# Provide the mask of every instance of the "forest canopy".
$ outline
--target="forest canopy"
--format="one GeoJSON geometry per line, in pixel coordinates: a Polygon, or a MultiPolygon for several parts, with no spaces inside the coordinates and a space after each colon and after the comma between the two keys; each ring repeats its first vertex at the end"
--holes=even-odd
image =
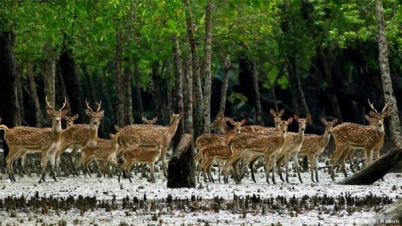
{"type": "MultiPolygon", "coordinates": [[[[4,123],[10,126],[25,125],[41,127],[50,125],[45,113],[45,96],[49,96],[52,103],[58,106],[63,103],[64,97],[68,99],[69,115],[79,114],[78,123],[88,122],[85,115],[86,99],[92,106],[101,101],[105,114],[100,131],[101,137],[114,130],[114,124],[121,127],[134,123],[141,123],[141,117],[151,118],[158,116],[158,124],[169,124],[169,111],[183,113],[182,124],[178,131],[192,133],[194,137],[209,132],[209,124],[219,112],[224,112],[226,116],[238,119],[246,118],[248,124],[274,125],[269,109],[285,109],[285,118],[294,114],[305,116],[310,113],[313,121],[307,128],[308,132],[319,133],[324,130],[319,118],[324,117],[365,124],[364,117],[370,109],[367,100],[371,100],[380,112],[386,103],[379,61],[379,35],[375,0],[278,0],[270,1],[248,0],[205,0],[195,1],[185,0],[151,1],[133,0],[129,1],[117,0],[84,1],[80,0],[28,0],[24,1],[6,0],[0,3],[0,82],[1,86],[0,113],[4,123]]],[[[401,119],[402,97],[401,55],[402,47],[402,8],[399,0],[383,1],[383,11],[388,49],[389,69],[398,111],[394,112],[401,119]]]]}

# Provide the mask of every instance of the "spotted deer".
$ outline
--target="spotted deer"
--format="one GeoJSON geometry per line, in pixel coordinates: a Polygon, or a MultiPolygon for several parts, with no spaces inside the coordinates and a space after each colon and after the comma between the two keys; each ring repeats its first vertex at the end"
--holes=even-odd
{"type": "MultiPolygon", "coordinates": [[[[244,119],[236,123],[233,119],[227,119],[233,127],[233,129],[226,130],[225,135],[206,134],[199,136],[196,140],[196,144],[198,151],[197,155],[195,156],[194,161],[199,163],[197,169],[198,174],[197,177],[199,182],[199,175],[201,171],[202,171],[208,175],[204,175],[209,178],[213,183],[214,181],[211,174],[211,167],[213,163],[215,158],[210,159],[212,162],[206,167],[201,166],[203,160],[205,156],[204,151],[208,150],[214,147],[218,147],[222,150],[215,154],[217,162],[223,162],[225,157],[219,157],[219,154],[222,153],[227,157],[227,155],[223,153],[224,151],[221,146],[226,146],[228,141],[227,137],[231,136],[237,133],[241,133],[242,127],[247,121],[244,119]],[[209,146],[207,150],[204,148],[209,146]]],[[[216,130],[216,119],[209,127],[216,130]]]]}
{"type": "Polygon", "coordinates": [[[6,158],[6,162],[8,174],[11,181],[15,181],[13,166],[14,162],[20,157],[21,153],[28,152],[41,152],[41,166],[42,170],[39,182],[45,182],[47,162],[50,161],[51,167],[51,174],[54,180],[57,181],[54,169],[55,167],[55,154],[61,143],[62,132],[61,119],[67,112],[65,108],[67,103],[66,98],[62,106],[59,110],[55,110],[50,104],[46,95],[47,112],[52,120],[52,128],[41,128],[18,126],[11,129],[4,125],[0,125],[0,129],[5,131],[4,139],[9,147],[9,153],[6,158]]]}
{"type": "Polygon", "coordinates": [[[155,124],[156,123],[158,118],[156,117],[152,118],[154,119],[148,120],[146,117],[142,116],[142,120],[144,124],[155,124]]]}
{"type": "Polygon", "coordinates": [[[77,174],[74,162],[74,158],[76,153],[84,146],[91,145],[96,145],[98,140],[98,130],[100,123],[104,116],[104,110],[101,110],[101,102],[97,103],[97,110],[95,111],[90,107],[88,101],[86,101],[86,107],[87,105],[86,113],[89,117],[90,121],[89,125],[85,124],[74,124],[63,131],[62,143],[56,154],[56,158],[59,160],[62,153],[64,153],[68,148],[72,147],[72,151],[69,155],[69,159],[71,164],[73,168],[73,173],[77,174]]]}
{"type": "Polygon", "coordinates": [[[333,128],[336,124],[339,119],[335,118],[331,121],[327,121],[325,118],[321,118],[321,122],[325,125],[325,130],[322,135],[310,134],[305,134],[304,137],[301,148],[298,154],[300,156],[307,156],[310,164],[311,181],[315,182],[319,182],[318,175],[318,159],[325,149],[329,142],[333,128]],[[314,178],[314,172],[315,174],[315,181],[314,178]]]}
{"type": "MultiPolygon", "coordinates": [[[[281,126],[280,132],[272,133],[273,132],[254,134],[256,133],[244,133],[238,134],[230,140],[229,147],[233,153],[231,158],[225,162],[223,169],[224,180],[226,184],[228,181],[228,173],[229,167],[233,168],[235,176],[235,182],[238,183],[240,182],[237,171],[237,164],[246,154],[251,153],[257,155],[264,156],[265,162],[265,166],[266,180],[269,184],[269,174],[271,170],[275,167],[275,163],[277,156],[281,153],[286,142],[287,132],[288,125],[293,121],[293,118],[290,118],[286,121],[280,121],[280,128],[281,126]]],[[[273,172],[272,175],[272,182],[275,183],[275,177],[273,172]]]]}
{"type": "Polygon", "coordinates": [[[233,153],[229,147],[229,143],[232,138],[236,135],[236,133],[230,132],[229,132],[225,134],[223,138],[220,138],[220,141],[209,144],[202,147],[198,153],[202,155],[200,163],[198,169],[198,180],[200,171],[203,171],[211,182],[215,183],[211,173],[211,167],[214,162],[214,161],[223,162],[227,161],[228,160],[232,157],[233,153]]]}
{"type": "Polygon", "coordinates": [[[282,177],[281,170],[281,164],[284,160],[286,177],[286,182],[289,183],[288,175],[289,173],[289,161],[291,157],[294,163],[296,171],[300,182],[303,183],[301,177],[299,169],[298,158],[298,154],[301,148],[304,137],[304,132],[307,124],[311,119],[311,115],[309,114],[304,118],[299,118],[299,116],[295,114],[294,117],[295,120],[298,124],[298,133],[290,132],[287,133],[286,142],[282,152],[278,157],[277,162],[278,169],[281,180],[284,181],[282,177]]]}
{"type": "MultiPolygon", "coordinates": [[[[348,122],[342,123],[335,127],[332,132],[335,144],[335,150],[330,160],[330,167],[331,179],[335,180],[334,164],[342,155],[346,156],[345,152],[350,152],[356,149],[363,149],[364,151],[366,165],[370,165],[374,156],[375,159],[380,158],[379,153],[382,146],[384,142],[384,136],[385,132],[384,127],[384,118],[388,116],[390,112],[386,111],[387,103],[380,114],[374,108],[370,102],[369,103],[370,107],[375,111],[370,111],[370,116],[366,115],[365,114],[365,118],[370,122],[368,126],[348,122]]],[[[341,162],[343,172],[346,178],[347,175],[344,162],[345,161],[341,162]]]]}
{"type": "MultiPolygon", "coordinates": [[[[25,165],[27,152],[28,151],[24,150],[20,153],[20,157],[19,157],[21,164],[21,166],[23,174],[26,174],[25,165]]],[[[75,116],[71,116],[63,115],[62,117],[67,123],[66,122],[67,127],[69,127],[73,124],[76,119],[78,119],[78,114],[73,115],[75,116]]],[[[62,174],[60,172],[59,163],[61,158],[57,157],[56,158],[55,167],[57,172],[58,170],[58,175],[62,174]]]]}
{"type": "MultiPolygon", "coordinates": [[[[255,184],[256,182],[253,169],[254,168],[254,164],[259,160],[261,156],[257,155],[252,155],[254,154],[249,153],[242,158],[241,175],[240,177],[243,178],[245,174],[247,167],[250,169],[251,173],[252,180],[253,180],[255,184]]],[[[270,112],[273,117],[274,121],[274,127],[266,127],[265,129],[250,131],[248,132],[253,132],[258,133],[260,132],[265,133],[276,132],[280,131],[280,123],[282,119],[280,118],[284,115],[284,110],[282,109],[278,112],[270,108],[270,112]]]]}
{"type": "Polygon", "coordinates": [[[149,145],[162,146],[160,158],[162,161],[164,175],[167,176],[167,165],[166,154],[169,147],[172,139],[176,132],[181,116],[180,114],[173,114],[172,112],[170,124],[167,126],[156,125],[142,124],[135,124],[129,125],[121,129],[120,133],[118,137],[118,142],[122,147],[122,149],[127,149],[129,146],[134,145],[140,146],[143,145],[147,146],[149,145]]]}
{"type": "Polygon", "coordinates": [[[78,163],[78,166],[84,165],[84,172],[87,173],[91,177],[90,171],[88,165],[93,161],[99,161],[103,162],[104,167],[107,163],[111,163],[114,167],[118,165],[116,156],[119,150],[120,150],[118,146],[117,140],[118,134],[109,134],[111,139],[103,139],[99,138],[97,144],[89,144],[81,148],[81,156],[78,163]]]}
{"type": "MultiPolygon", "coordinates": [[[[125,149],[122,154],[123,163],[121,166],[121,170],[123,173],[123,177],[127,177],[132,184],[130,171],[134,163],[144,163],[149,164],[150,168],[151,177],[150,179],[152,183],[155,183],[154,168],[155,163],[159,158],[160,154],[161,156],[162,145],[139,146],[135,145],[131,145],[125,149]]],[[[120,174],[118,179],[120,183],[120,174]]]]}

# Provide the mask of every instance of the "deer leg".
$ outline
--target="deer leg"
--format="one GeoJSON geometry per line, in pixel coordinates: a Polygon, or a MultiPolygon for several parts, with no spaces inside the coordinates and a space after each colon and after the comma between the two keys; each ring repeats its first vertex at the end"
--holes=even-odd
{"type": "Polygon", "coordinates": [[[163,145],[161,151],[161,156],[160,154],[162,161],[163,173],[166,178],[167,176],[167,165],[166,156],[167,150],[169,147],[168,145],[164,144],[163,145]]]}
{"type": "Polygon", "coordinates": [[[75,156],[79,149],[80,148],[76,145],[73,145],[73,147],[69,155],[69,160],[73,169],[73,173],[74,171],[77,176],[78,176],[77,169],[75,167],[74,160],[75,156]]]}
{"type": "Polygon", "coordinates": [[[154,162],[150,162],[149,164],[150,168],[151,179],[151,183],[155,183],[156,181],[155,182],[154,169],[154,162]]]}
{"type": "Polygon", "coordinates": [[[44,182],[45,182],[46,173],[46,169],[48,158],[48,153],[43,151],[42,151],[41,162],[41,166],[42,170],[41,175],[42,175],[40,181],[39,179],[39,183],[44,182]]]}
{"type": "Polygon", "coordinates": [[[57,183],[57,180],[55,170],[56,153],[55,151],[51,151],[49,156],[48,156],[50,161],[51,169],[51,173],[53,178],[57,183]]]}
{"type": "MultiPolygon", "coordinates": [[[[284,178],[283,180],[282,172],[282,168],[281,166],[285,156],[283,154],[280,158],[279,156],[279,159],[276,160],[276,164],[278,171],[278,175],[279,175],[281,180],[283,181],[281,182],[285,182],[284,178]]],[[[274,168],[276,167],[272,166],[274,170],[274,168]]]]}
{"type": "Polygon", "coordinates": [[[8,174],[10,181],[16,181],[14,175],[13,169],[13,165],[14,159],[18,152],[18,149],[17,149],[10,147],[10,149],[9,153],[6,158],[6,165],[8,173],[8,174]]]}
{"type": "Polygon", "coordinates": [[[334,165],[335,163],[346,149],[349,147],[345,146],[337,146],[330,160],[330,170],[331,178],[334,182],[335,180],[335,176],[334,165]]]}
{"type": "Polygon", "coordinates": [[[290,154],[285,154],[284,159],[285,169],[286,173],[285,171],[286,182],[289,183],[288,175],[289,171],[289,162],[290,154]]]}
{"type": "Polygon", "coordinates": [[[297,172],[300,183],[303,183],[300,172],[299,168],[298,157],[298,153],[294,153],[292,156],[292,158],[294,162],[296,168],[296,172],[297,172]]]}

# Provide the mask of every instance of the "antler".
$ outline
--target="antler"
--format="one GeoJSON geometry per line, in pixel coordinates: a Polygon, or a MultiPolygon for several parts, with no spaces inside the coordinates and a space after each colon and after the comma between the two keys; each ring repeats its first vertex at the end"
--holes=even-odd
{"type": "Polygon", "coordinates": [[[96,111],[99,112],[101,109],[101,100],[98,104],[97,102],[98,107],[96,111]]]}
{"type": "Polygon", "coordinates": [[[46,98],[46,103],[48,107],[49,108],[53,110],[55,109],[50,105],[47,95],[46,94],[45,100],[46,98]]]}
{"type": "Polygon", "coordinates": [[[90,106],[89,107],[89,103],[86,99],[86,105],[88,109],[92,112],[94,112],[90,106]]]}
{"type": "Polygon", "coordinates": [[[388,99],[385,103],[385,105],[383,109],[382,108],[382,113],[384,113],[388,105],[388,99]]]}
{"type": "Polygon", "coordinates": [[[65,99],[63,105],[60,109],[59,111],[60,111],[66,106],[67,102],[66,96],[64,99],[65,99]]]}
{"type": "Polygon", "coordinates": [[[378,114],[378,111],[374,108],[373,103],[372,104],[368,98],[368,103],[371,108],[374,112],[378,114]]]}

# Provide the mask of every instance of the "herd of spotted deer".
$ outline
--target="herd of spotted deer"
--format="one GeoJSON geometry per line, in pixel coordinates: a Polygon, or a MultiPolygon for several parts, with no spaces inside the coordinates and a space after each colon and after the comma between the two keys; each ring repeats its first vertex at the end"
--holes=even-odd
{"type": "MultiPolygon", "coordinates": [[[[318,183],[318,170],[319,156],[324,151],[332,135],[335,145],[335,150],[330,159],[330,173],[333,180],[335,176],[334,166],[339,159],[342,172],[346,176],[345,160],[351,156],[358,149],[364,149],[365,165],[371,164],[372,160],[380,158],[380,150],[384,142],[384,118],[388,116],[387,103],[380,113],[374,108],[373,104],[368,101],[371,111],[364,117],[370,125],[364,125],[346,122],[336,125],[338,121],[335,117],[331,122],[321,117],[325,130],[322,135],[310,134],[305,134],[306,125],[311,119],[310,114],[303,118],[296,115],[286,120],[281,119],[284,113],[283,109],[279,111],[269,110],[274,119],[275,127],[268,127],[253,125],[245,125],[246,119],[237,122],[230,118],[226,118],[223,113],[218,114],[210,126],[211,129],[218,129],[220,134],[205,134],[196,138],[197,153],[193,161],[197,163],[198,179],[203,171],[205,179],[214,182],[211,172],[212,163],[223,164],[224,183],[228,183],[229,173],[231,169],[235,183],[239,183],[248,165],[251,170],[251,177],[255,183],[253,165],[260,157],[264,156],[266,180],[269,184],[269,173],[274,184],[275,182],[275,165],[281,180],[285,181],[282,176],[282,163],[285,167],[286,180],[289,184],[289,161],[292,157],[300,183],[302,183],[298,162],[298,156],[307,156],[310,164],[311,180],[318,183]],[[298,124],[298,132],[287,132],[288,126],[294,119],[298,124]],[[229,127],[228,122],[234,127],[229,127]]],[[[89,164],[93,161],[99,161],[103,163],[105,169],[108,163],[119,167],[121,172],[118,177],[119,182],[122,174],[131,181],[131,169],[134,163],[149,163],[151,174],[151,182],[155,182],[154,171],[154,163],[161,159],[163,172],[166,177],[167,167],[166,153],[175,134],[181,117],[180,114],[171,114],[170,124],[166,126],[156,125],[157,117],[150,121],[143,117],[144,124],[132,124],[121,128],[115,127],[117,132],[110,135],[111,139],[98,138],[98,129],[100,122],[104,116],[104,112],[101,108],[101,103],[97,103],[96,111],[92,110],[87,101],[86,113],[90,119],[89,125],[72,123],[77,119],[79,115],[67,116],[66,99],[60,109],[56,110],[50,104],[46,96],[47,114],[52,118],[52,128],[41,128],[22,126],[11,128],[1,124],[0,129],[5,131],[4,138],[9,148],[9,152],[5,160],[9,179],[15,181],[13,166],[17,159],[21,158],[22,168],[28,153],[41,152],[41,177],[39,182],[45,182],[47,165],[50,161],[52,178],[57,181],[55,169],[59,169],[60,157],[66,150],[70,149],[69,159],[76,175],[78,171],[74,163],[75,154],[81,150],[78,166],[83,165],[85,172],[90,175],[89,164]],[[61,123],[62,118],[67,121],[67,127],[63,129],[61,123]],[[122,160],[120,165],[118,159],[122,160]]]]}

